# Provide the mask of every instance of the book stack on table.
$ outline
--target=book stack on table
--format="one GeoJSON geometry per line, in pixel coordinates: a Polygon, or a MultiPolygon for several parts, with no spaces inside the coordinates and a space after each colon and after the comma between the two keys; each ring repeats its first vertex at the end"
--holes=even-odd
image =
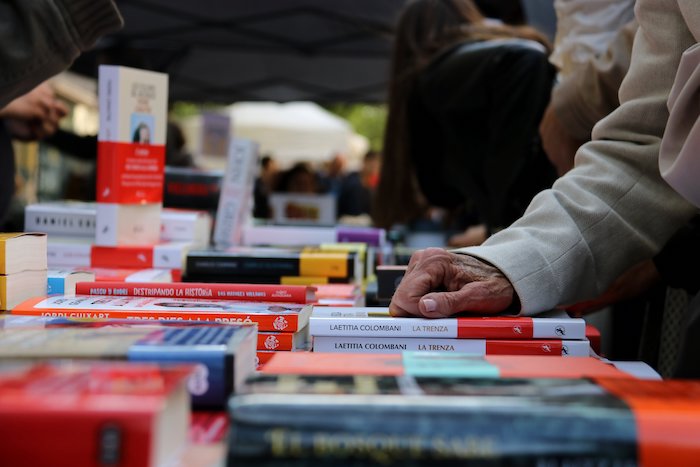
{"type": "Polygon", "coordinates": [[[391,317],[388,308],[372,307],[356,308],[326,307],[315,309],[310,321],[310,331],[314,351],[352,353],[395,353],[405,351],[436,351],[463,352],[481,355],[535,355],[560,356],[588,356],[592,350],[586,337],[586,326],[584,320],[569,317],[563,312],[547,317],[459,317],[434,320],[421,318],[391,317]]]}

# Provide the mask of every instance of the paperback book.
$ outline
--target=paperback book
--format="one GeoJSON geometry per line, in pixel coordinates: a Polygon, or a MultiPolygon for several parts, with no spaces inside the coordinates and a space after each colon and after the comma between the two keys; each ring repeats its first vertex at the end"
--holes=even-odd
{"type": "Polygon", "coordinates": [[[28,300],[13,308],[12,315],[22,315],[95,319],[121,318],[126,319],[188,321],[223,323],[238,323],[249,324],[256,323],[259,331],[297,332],[307,325],[312,309],[312,305],[282,303],[242,302],[227,300],[217,300],[140,297],[89,296],[80,295],[74,296],[62,296],[58,295],[45,298],[41,297],[28,300]]]}
{"type": "Polygon", "coordinates": [[[80,295],[90,295],[185,298],[271,302],[296,303],[305,304],[315,302],[315,288],[308,286],[297,286],[254,284],[222,284],[200,283],[176,283],[164,284],[144,282],[140,283],[132,282],[128,284],[119,281],[111,282],[100,281],[102,282],[81,282],[75,292],[80,295]]]}
{"type": "Polygon", "coordinates": [[[205,325],[194,323],[177,323],[145,322],[130,320],[89,320],[47,319],[43,323],[31,322],[26,323],[10,322],[0,333],[0,359],[36,359],[59,358],[88,359],[123,359],[131,361],[150,362],[163,364],[188,363],[195,365],[188,382],[193,405],[198,408],[223,408],[229,395],[241,388],[244,381],[255,369],[256,331],[253,326],[205,325]]]}
{"type": "Polygon", "coordinates": [[[578,318],[571,318],[563,312],[539,317],[462,317],[438,319],[391,317],[387,308],[381,307],[348,308],[342,307],[317,307],[310,321],[310,332],[311,336],[380,337],[474,339],[555,339],[578,340],[585,339],[585,320],[578,318]]]}
{"type": "Polygon", "coordinates": [[[96,244],[107,246],[156,244],[159,239],[164,177],[168,90],[168,78],[167,74],[118,66],[101,65],[99,69],[98,89],[100,112],[100,122],[98,138],[96,244]]]}

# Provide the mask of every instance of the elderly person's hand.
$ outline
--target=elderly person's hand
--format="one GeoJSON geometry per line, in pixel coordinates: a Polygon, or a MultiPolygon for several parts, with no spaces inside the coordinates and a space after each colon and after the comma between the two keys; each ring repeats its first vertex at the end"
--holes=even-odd
{"type": "Polygon", "coordinates": [[[498,269],[471,256],[452,253],[436,247],[418,251],[412,255],[406,273],[394,295],[390,305],[390,311],[393,316],[413,316],[431,318],[444,318],[463,311],[485,314],[494,314],[508,308],[515,300],[515,292],[510,282],[498,269]]]}

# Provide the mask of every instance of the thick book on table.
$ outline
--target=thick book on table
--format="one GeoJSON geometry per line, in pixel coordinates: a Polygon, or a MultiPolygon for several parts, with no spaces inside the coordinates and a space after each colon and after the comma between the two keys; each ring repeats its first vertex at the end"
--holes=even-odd
{"type": "Polygon", "coordinates": [[[40,233],[0,233],[0,275],[7,275],[29,270],[47,270],[47,238],[46,234],[40,233]]]}
{"type": "Polygon", "coordinates": [[[542,317],[462,317],[438,319],[391,317],[387,308],[379,307],[348,308],[344,307],[320,307],[315,309],[310,321],[310,335],[315,336],[398,337],[418,337],[472,339],[560,339],[574,340],[585,338],[585,320],[578,318],[571,318],[563,312],[542,317]]]}
{"type": "Polygon", "coordinates": [[[471,354],[444,352],[407,352],[388,354],[372,354],[352,353],[346,354],[311,352],[280,352],[273,357],[264,369],[266,373],[280,374],[331,375],[375,375],[452,376],[524,378],[572,378],[595,377],[631,377],[628,373],[621,371],[597,358],[588,357],[553,358],[546,356],[507,355],[490,355],[476,356],[471,354]]]}
{"type": "Polygon", "coordinates": [[[411,338],[344,336],[313,336],[313,349],[318,352],[345,353],[394,353],[406,351],[428,351],[459,352],[477,355],[533,355],[556,356],[589,356],[591,352],[590,343],[586,340],[538,339],[480,339],[462,338],[458,339],[440,338],[411,338]]]}
{"type": "Polygon", "coordinates": [[[158,297],[187,298],[271,302],[298,303],[302,304],[314,302],[315,298],[314,288],[306,286],[294,286],[259,284],[222,284],[200,283],[171,283],[167,284],[153,283],[145,283],[104,282],[80,282],[76,288],[76,294],[83,295],[128,296],[143,297],[158,297]]]}
{"type": "Polygon", "coordinates": [[[152,364],[109,362],[62,362],[40,363],[3,361],[0,365],[0,448],[3,466],[54,466],[59,467],[116,465],[134,467],[150,467],[166,465],[176,460],[180,450],[187,441],[190,410],[190,402],[186,387],[186,378],[191,370],[191,366],[160,368],[152,364]]]}
{"type": "Polygon", "coordinates": [[[6,275],[0,275],[0,310],[4,311],[10,310],[18,304],[30,298],[38,296],[42,296],[46,294],[47,275],[47,270],[28,270],[6,275]]]}
{"type": "Polygon", "coordinates": [[[378,464],[392,466],[516,465],[520,466],[565,465],[694,465],[700,452],[697,435],[700,430],[700,381],[644,381],[624,378],[598,379],[519,379],[392,376],[308,376],[263,374],[249,379],[246,393],[234,396],[230,402],[229,463],[236,466],[307,465],[321,466],[378,464]]]}
{"type": "Polygon", "coordinates": [[[79,296],[53,296],[46,298],[40,297],[28,300],[13,308],[12,315],[25,315],[95,319],[107,319],[111,318],[194,321],[222,323],[257,323],[259,331],[297,332],[307,325],[312,309],[311,305],[281,303],[239,302],[228,300],[215,300],[139,297],[79,296]]]}
{"type": "Polygon", "coordinates": [[[24,323],[9,319],[0,335],[0,358],[34,359],[43,358],[121,359],[159,363],[189,363],[197,364],[187,387],[191,390],[193,407],[221,409],[230,395],[241,387],[245,379],[255,370],[256,330],[253,326],[173,322],[169,323],[149,321],[125,320],[110,320],[94,321],[62,319],[58,318],[24,323]]]}
{"type": "Polygon", "coordinates": [[[96,276],[94,272],[85,270],[69,269],[57,270],[59,269],[52,269],[47,271],[47,287],[46,294],[50,295],[57,294],[64,294],[69,295],[75,293],[76,284],[81,281],[94,281],[96,276]]]}

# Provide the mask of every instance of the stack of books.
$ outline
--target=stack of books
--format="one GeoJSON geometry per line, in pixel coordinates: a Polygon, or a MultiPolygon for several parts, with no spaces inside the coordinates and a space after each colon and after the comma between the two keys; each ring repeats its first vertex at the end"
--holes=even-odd
{"type": "Polygon", "coordinates": [[[564,312],[548,317],[461,317],[438,319],[391,317],[387,308],[371,307],[361,308],[317,307],[310,320],[310,331],[315,352],[368,353],[399,353],[405,351],[438,351],[461,352],[480,355],[537,355],[560,356],[588,356],[592,350],[586,337],[586,326],[584,320],[568,317],[564,312]]]}
{"type": "Polygon", "coordinates": [[[12,314],[19,316],[37,316],[95,320],[116,319],[139,320],[158,320],[226,324],[255,324],[259,332],[256,337],[256,365],[264,365],[276,352],[307,350],[308,330],[307,326],[312,309],[312,303],[315,299],[312,287],[299,286],[228,284],[160,283],[133,283],[97,281],[77,283],[75,296],[57,295],[46,298],[39,297],[28,300],[13,308],[12,314]]]}
{"type": "Polygon", "coordinates": [[[46,294],[47,280],[47,239],[45,234],[37,233],[0,233],[0,311],[10,310],[19,303],[31,297],[46,294]]]}

